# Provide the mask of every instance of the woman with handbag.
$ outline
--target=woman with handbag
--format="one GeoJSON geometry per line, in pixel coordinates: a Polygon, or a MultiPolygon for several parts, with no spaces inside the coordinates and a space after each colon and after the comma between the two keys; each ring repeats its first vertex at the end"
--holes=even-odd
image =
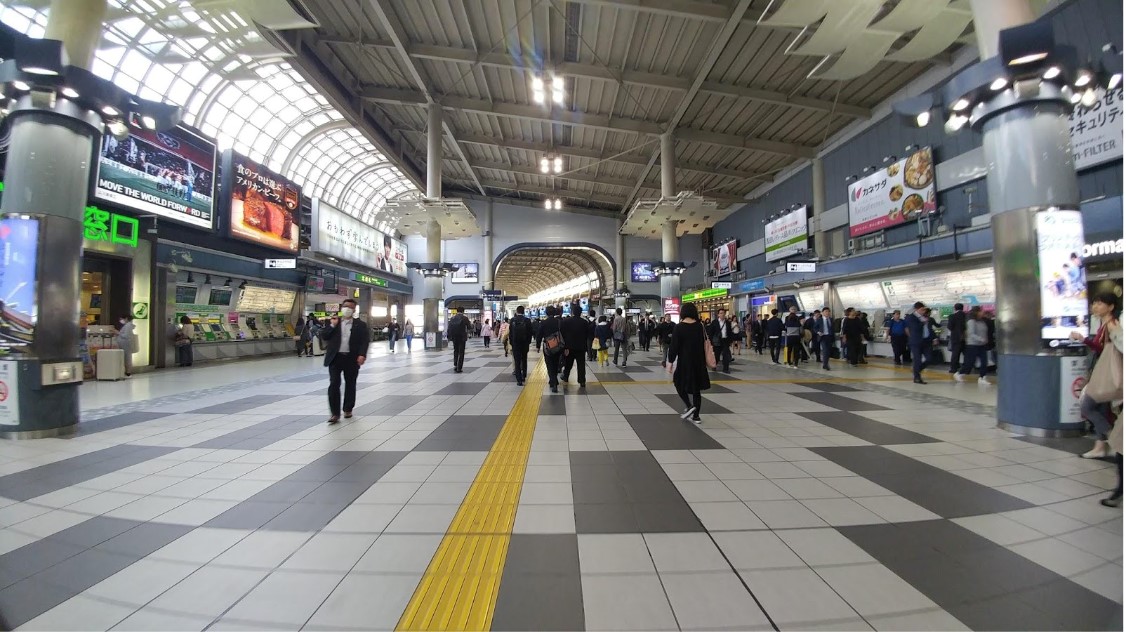
{"type": "Polygon", "coordinates": [[[673,330],[670,341],[667,370],[673,374],[673,380],[678,394],[686,407],[680,418],[690,419],[697,424],[701,423],[700,410],[702,400],[701,391],[710,388],[709,370],[717,367],[713,348],[707,336],[705,328],[699,321],[698,309],[694,303],[686,302],[680,308],[680,321],[673,330]]]}
{"type": "Polygon", "coordinates": [[[1091,304],[1092,315],[1100,319],[1101,324],[1095,336],[1084,338],[1078,331],[1071,334],[1072,340],[1080,340],[1097,354],[1090,378],[1081,395],[1080,404],[1082,416],[1092,423],[1096,436],[1095,446],[1080,457],[1089,459],[1110,457],[1113,453],[1107,439],[1112,427],[1110,403],[1122,399],[1122,330],[1117,318],[1118,297],[1109,293],[1098,294],[1091,304]]]}

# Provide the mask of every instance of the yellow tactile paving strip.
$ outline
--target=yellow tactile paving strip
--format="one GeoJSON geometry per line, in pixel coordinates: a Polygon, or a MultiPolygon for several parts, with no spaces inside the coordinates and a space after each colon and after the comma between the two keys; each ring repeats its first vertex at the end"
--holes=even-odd
{"type": "Polygon", "coordinates": [[[490,630],[537,419],[547,378],[545,365],[541,362],[532,372],[445,535],[397,625],[397,630],[490,630]]]}

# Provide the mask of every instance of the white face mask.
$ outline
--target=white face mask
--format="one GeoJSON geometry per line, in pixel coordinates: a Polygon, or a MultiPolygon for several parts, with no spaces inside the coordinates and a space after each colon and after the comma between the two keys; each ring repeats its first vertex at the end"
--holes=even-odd
{"type": "Polygon", "coordinates": [[[345,318],[351,318],[354,313],[354,309],[349,307],[345,307],[341,309],[341,315],[345,318]]]}

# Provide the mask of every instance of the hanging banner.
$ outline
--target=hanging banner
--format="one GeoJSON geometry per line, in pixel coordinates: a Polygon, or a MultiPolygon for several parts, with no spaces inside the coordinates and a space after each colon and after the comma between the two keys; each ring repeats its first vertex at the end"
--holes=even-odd
{"type": "Polygon", "coordinates": [[[808,246],[808,214],[806,205],[788,213],[777,219],[766,224],[765,235],[765,252],[767,261],[774,261],[798,254],[806,250],[808,246]]]}
{"type": "Polygon", "coordinates": [[[1069,116],[1070,136],[1076,171],[1123,158],[1123,118],[1124,114],[1123,87],[1121,83],[1116,89],[1108,91],[1099,88],[1097,101],[1089,107],[1078,105],[1074,108],[1069,116]]]}
{"type": "Polygon", "coordinates": [[[848,190],[849,231],[850,237],[856,237],[917,220],[922,213],[937,209],[933,159],[930,147],[920,150],[909,156],[849,185],[848,190]]]}
{"type": "Polygon", "coordinates": [[[711,268],[713,276],[723,276],[729,274],[737,269],[737,242],[733,240],[714,247],[711,253],[711,268]]]}

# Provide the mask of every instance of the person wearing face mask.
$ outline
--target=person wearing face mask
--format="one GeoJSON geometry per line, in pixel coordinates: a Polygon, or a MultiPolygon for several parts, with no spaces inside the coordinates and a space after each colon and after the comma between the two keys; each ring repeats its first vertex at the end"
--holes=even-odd
{"type": "Polygon", "coordinates": [[[328,393],[329,406],[331,415],[327,423],[332,424],[339,422],[341,411],[341,377],[344,383],[343,412],[345,418],[352,418],[356,395],[356,383],[360,367],[364,364],[371,339],[371,333],[366,323],[354,318],[356,303],[353,299],[344,299],[339,317],[331,317],[329,325],[322,330],[321,336],[325,346],[325,366],[329,368],[330,382],[328,393]]]}
{"type": "Polygon", "coordinates": [[[118,347],[123,351],[124,357],[124,370],[125,376],[131,376],[132,370],[132,355],[136,349],[135,346],[135,326],[133,319],[130,315],[122,315],[119,319],[119,330],[117,336],[118,347]]]}

